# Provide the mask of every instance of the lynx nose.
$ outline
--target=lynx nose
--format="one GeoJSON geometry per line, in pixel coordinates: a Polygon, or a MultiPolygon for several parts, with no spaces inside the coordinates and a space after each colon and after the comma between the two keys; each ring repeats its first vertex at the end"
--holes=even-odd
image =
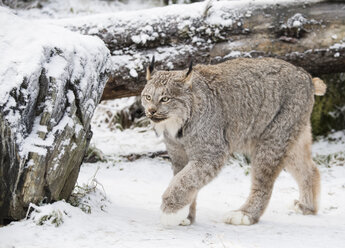
{"type": "Polygon", "coordinates": [[[148,113],[149,111],[150,115],[154,115],[155,114],[157,110],[154,108],[150,108],[149,110],[148,108],[148,113]]]}

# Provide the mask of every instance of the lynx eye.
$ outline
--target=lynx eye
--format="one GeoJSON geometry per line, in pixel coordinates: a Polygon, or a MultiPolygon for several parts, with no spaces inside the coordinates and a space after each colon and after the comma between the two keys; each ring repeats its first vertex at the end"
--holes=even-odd
{"type": "Polygon", "coordinates": [[[151,96],[149,95],[145,95],[146,100],[149,101],[151,100],[151,96]]]}
{"type": "Polygon", "coordinates": [[[167,102],[171,99],[170,98],[165,96],[166,97],[162,97],[160,101],[163,102],[167,102]]]}

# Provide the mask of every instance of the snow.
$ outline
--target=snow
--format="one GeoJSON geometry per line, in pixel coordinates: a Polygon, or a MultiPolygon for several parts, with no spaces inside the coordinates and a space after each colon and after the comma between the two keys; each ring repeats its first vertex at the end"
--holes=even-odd
{"type": "Polygon", "coordinates": [[[132,68],[130,70],[130,75],[135,78],[136,77],[138,77],[138,74],[136,70],[132,68]]]}
{"type": "Polygon", "coordinates": [[[330,49],[335,49],[336,50],[345,48],[345,42],[341,42],[343,43],[335,43],[334,45],[330,46],[330,49]]]}
{"type": "Polygon", "coordinates": [[[302,23],[299,21],[297,20],[293,22],[292,26],[294,27],[298,27],[302,26],[302,23]]]}
{"type": "Polygon", "coordinates": [[[345,130],[343,131],[338,131],[331,134],[327,137],[323,137],[318,140],[313,146],[313,154],[314,156],[319,155],[323,155],[337,153],[342,151],[345,152],[345,130]]]}
{"type": "Polygon", "coordinates": [[[290,27],[298,28],[301,27],[309,21],[305,18],[304,18],[302,14],[298,13],[297,12],[294,16],[290,17],[287,21],[287,26],[290,27]]]}
{"type": "Polygon", "coordinates": [[[144,0],[126,1],[113,1],[91,0],[61,0],[57,1],[50,0],[41,2],[41,9],[33,8],[26,8],[25,10],[19,9],[15,11],[20,16],[32,19],[39,18],[53,18],[57,19],[60,18],[77,16],[94,14],[107,12],[112,13],[122,11],[132,11],[138,9],[150,8],[162,5],[162,1],[148,1],[144,0]]]}
{"type": "MultiPolygon", "coordinates": [[[[95,37],[88,36],[84,36],[85,41],[83,42],[80,35],[56,26],[45,25],[38,23],[32,24],[31,22],[23,20],[10,13],[6,8],[0,7],[0,25],[1,29],[0,38],[0,48],[2,52],[2,58],[0,62],[0,86],[2,89],[0,93],[0,104],[3,104],[8,100],[8,91],[14,87],[18,87],[24,77],[30,77],[33,73],[42,69],[43,56],[45,56],[45,48],[52,47],[62,47],[64,51],[55,51],[61,53],[69,51],[73,51],[79,56],[75,56],[75,60],[82,59],[83,56],[91,56],[89,51],[94,51],[95,54],[99,53],[98,57],[103,56],[107,56],[107,51],[101,40],[95,37]]],[[[63,73],[66,66],[66,58],[55,56],[52,60],[47,63],[47,76],[58,77],[63,73]]],[[[75,71],[72,72],[75,78],[83,69],[77,62],[75,65],[75,71]]]]}
{"type": "MultiPolygon", "coordinates": [[[[272,198],[265,213],[257,224],[249,226],[234,226],[223,223],[225,214],[240,207],[247,197],[250,186],[250,175],[239,159],[234,159],[228,163],[217,178],[202,189],[198,197],[196,222],[190,226],[165,227],[160,221],[161,216],[160,207],[162,195],[172,177],[170,162],[160,158],[151,159],[146,157],[130,162],[121,156],[133,153],[145,154],[164,150],[165,146],[150,128],[137,128],[111,131],[99,121],[104,110],[117,111],[134,103],[134,97],[105,102],[99,106],[92,123],[94,135],[91,143],[102,151],[109,161],[93,164],[86,163],[82,165],[78,180],[78,185],[89,184],[94,176],[98,186],[97,190],[103,194],[92,194],[86,197],[91,210],[90,215],[63,201],[41,206],[33,206],[34,212],[25,220],[15,222],[0,229],[1,247],[6,248],[15,246],[16,248],[41,247],[51,248],[56,247],[179,247],[249,247],[265,248],[274,247],[288,248],[292,247],[337,248],[343,247],[345,228],[345,209],[341,206],[345,205],[345,173],[344,166],[333,166],[319,165],[322,179],[321,204],[318,216],[305,216],[295,213],[292,202],[298,198],[298,187],[290,175],[283,171],[276,182],[272,198]]],[[[345,130],[334,133],[327,138],[320,138],[313,146],[313,156],[345,151],[345,130]]]]}

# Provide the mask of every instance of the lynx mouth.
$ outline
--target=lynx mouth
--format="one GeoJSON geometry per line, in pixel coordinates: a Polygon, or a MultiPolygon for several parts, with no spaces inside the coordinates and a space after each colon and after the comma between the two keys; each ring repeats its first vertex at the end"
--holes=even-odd
{"type": "Polygon", "coordinates": [[[165,117],[156,117],[153,116],[149,117],[152,121],[157,123],[165,120],[169,118],[165,117]]]}

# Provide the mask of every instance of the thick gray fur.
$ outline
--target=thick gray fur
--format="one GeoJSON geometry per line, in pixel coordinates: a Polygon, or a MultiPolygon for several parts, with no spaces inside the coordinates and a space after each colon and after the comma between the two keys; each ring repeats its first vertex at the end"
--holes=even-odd
{"type": "Polygon", "coordinates": [[[310,75],[302,69],[281,60],[269,58],[255,59],[233,59],[217,65],[196,65],[187,77],[186,71],[155,71],[147,76],[148,82],[142,93],[142,102],[147,116],[153,120],[156,129],[163,133],[166,146],[172,162],[174,177],[162,197],[162,213],[174,213],[186,206],[190,206],[189,218],[192,223],[195,218],[196,197],[199,190],[217,176],[232,152],[246,153],[251,159],[251,169],[252,183],[250,195],[239,211],[249,222],[232,220],[232,214],[224,221],[230,224],[252,224],[257,222],[268,204],[275,180],[283,168],[287,169],[297,181],[300,191],[300,198],[294,205],[304,214],[315,214],[317,210],[320,178],[318,170],[311,158],[311,141],[310,118],[313,106],[315,89],[310,75]]]}

